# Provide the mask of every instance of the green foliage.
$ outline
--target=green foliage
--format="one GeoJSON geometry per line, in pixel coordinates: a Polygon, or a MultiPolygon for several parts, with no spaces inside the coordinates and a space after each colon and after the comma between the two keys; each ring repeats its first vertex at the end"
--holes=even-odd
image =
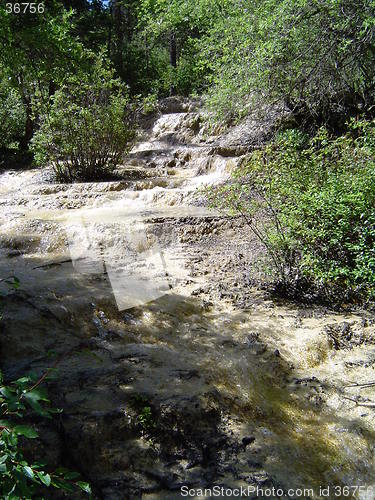
{"type": "MultiPolygon", "coordinates": [[[[40,493],[41,488],[53,486],[52,487],[70,492],[81,490],[87,493],[91,493],[90,485],[82,481],[77,481],[81,475],[61,467],[53,471],[46,472],[46,464],[41,462],[28,460],[24,455],[23,448],[27,439],[35,439],[39,437],[39,432],[29,423],[30,417],[34,420],[42,418],[52,419],[53,414],[62,412],[50,406],[50,402],[45,388],[41,387],[42,382],[47,378],[46,374],[39,378],[32,374],[20,378],[5,386],[3,375],[0,370],[0,496],[5,500],[18,500],[22,498],[31,498],[40,493]]],[[[15,290],[20,287],[20,280],[15,276],[10,276],[0,280],[5,283],[7,287],[15,290]]],[[[0,293],[1,296],[7,293],[0,293]]]]}
{"type": "Polygon", "coordinates": [[[212,74],[211,104],[225,116],[240,115],[250,100],[285,101],[292,110],[304,113],[316,120],[330,120],[331,124],[346,118],[348,113],[369,110],[373,104],[375,68],[372,61],[375,50],[375,5],[367,0],[271,0],[254,2],[249,0],[238,2],[233,0],[227,15],[217,19],[201,42],[204,59],[209,63],[212,74]]]}
{"type": "Polygon", "coordinates": [[[375,68],[372,62],[375,51],[375,6],[369,0],[240,0],[111,0],[108,5],[99,1],[87,2],[50,0],[43,15],[16,16],[6,13],[5,7],[0,7],[0,35],[2,42],[0,57],[4,71],[18,90],[27,109],[33,99],[48,101],[51,94],[66,78],[90,62],[83,47],[96,52],[105,45],[118,74],[129,86],[132,93],[165,95],[171,92],[186,94],[207,89],[211,104],[221,117],[231,118],[243,115],[251,100],[285,101],[290,108],[318,121],[329,119],[333,125],[349,113],[371,111],[374,95],[375,68]],[[74,6],[75,12],[63,7],[74,6]]]}
{"type": "Polygon", "coordinates": [[[40,387],[41,379],[37,380],[34,376],[26,376],[12,382],[8,385],[4,384],[3,377],[0,372],[0,490],[1,498],[8,500],[16,500],[22,498],[31,498],[40,493],[41,488],[52,487],[70,492],[81,490],[87,493],[91,492],[89,484],[78,480],[79,475],[64,468],[60,468],[52,472],[46,472],[46,464],[38,462],[31,462],[25,458],[22,448],[23,440],[28,439],[35,439],[39,437],[38,431],[31,425],[25,423],[26,415],[33,414],[37,416],[50,419],[57,410],[50,407],[46,390],[40,387]]]}
{"type": "Polygon", "coordinates": [[[24,133],[26,116],[22,101],[20,96],[16,89],[11,88],[4,80],[0,85],[0,149],[17,148],[20,140],[24,133]]]}
{"type": "Polygon", "coordinates": [[[37,109],[41,102],[46,106],[50,96],[58,85],[65,81],[65,78],[79,67],[83,67],[86,63],[85,56],[82,45],[72,34],[72,12],[65,10],[57,0],[52,0],[44,3],[46,10],[42,13],[15,14],[7,12],[6,3],[2,3],[0,7],[0,78],[6,80],[15,90],[11,95],[16,95],[22,100],[25,116],[21,145],[23,149],[27,148],[35,128],[37,109]]]}
{"type": "Polygon", "coordinates": [[[267,248],[277,279],[284,289],[300,293],[301,284],[330,302],[358,299],[375,299],[375,293],[375,123],[364,120],[352,120],[348,133],[339,137],[333,137],[323,128],[311,139],[296,130],[288,130],[279,134],[274,142],[252,153],[250,161],[235,172],[235,179],[231,185],[218,188],[210,194],[212,203],[217,206],[230,207],[233,213],[242,214],[251,228],[267,248]]]}
{"type": "Polygon", "coordinates": [[[140,101],[140,108],[141,112],[145,115],[150,115],[156,112],[157,110],[157,95],[153,93],[148,95],[142,99],[142,95],[138,97],[140,101]]]}
{"type": "Polygon", "coordinates": [[[141,410],[138,416],[138,422],[144,431],[148,431],[155,427],[157,425],[156,424],[153,417],[151,407],[149,406],[144,406],[141,410]]]}
{"type": "Polygon", "coordinates": [[[40,92],[44,87],[48,87],[51,78],[56,84],[65,79],[67,71],[73,71],[77,62],[81,62],[82,52],[82,46],[72,35],[72,11],[67,11],[56,1],[45,2],[45,11],[42,15],[37,13],[33,14],[17,15],[7,12],[5,2],[0,7],[0,35],[2,42],[0,50],[0,56],[4,72],[8,74],[11,82],[15,87],[20,88],[26,94],[38,88],[40,92]]]}
{"type": "Polygon", "coordinates": [[[157,426],[156,424],[151,406],[150,405],[146,396],[141,394],[135,394],[132,398],[131,403],[134,409],[137,413],[136,421],[143,433],[148,433],[157,426]]]}
{"type": "Polygon", "coordinates": [[[152,88],[162,95],[168,94],[172,90],[176,93],[185,95],[204,87],[208,64],[203,60],[201,51],[200,42],[203,37],[208,34],[211,26],[215,25],[217,19],[226,14],[226,6],[230,3],[226,0],[201,0],[197,1],[187,0],[140,0],[138,8],[138,35],[141,40],[147,62],[158,57],[159,61],[158,71],[149,83],[152,88]],[[171,46],[173,38],[176,50],[176,67],[171,67],[171,46]]]}
{"type": "Polygon", "coordinates": [[[113,70],[106,68],[103,59],[99,58],[94,64],[92,71],[72,77],[54,94],[52,105],[46,111],[42,118],[40,128],[35,135],[32,142],[32,146],[37,163],[43,165],[50,162],[53,166],[58,180],[64,182],[72,182],[78,180],[90,181],[107,177],[111,172],[121,161],[135,136],[135,132],[132,122],[132,113],[126,88],[118,79],[114,78],[113,70]]]}

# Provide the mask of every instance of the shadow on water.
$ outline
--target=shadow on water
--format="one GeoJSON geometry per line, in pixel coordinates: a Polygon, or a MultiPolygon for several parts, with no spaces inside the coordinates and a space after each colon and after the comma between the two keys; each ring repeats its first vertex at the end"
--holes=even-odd
{"type": "Polygon", "coordinates": [[[19,273],[22,287],[0,301],[3,318],[0,340],[2,367],[9,378],[31,370],[41,373],[52,363],[46,354],[51,350],[57,355],[73,350],[60,364],[58,372],[48,383],[55,404],[65,411],[51,442],[40,448],[48,455],[55,448],[54,460],[73,464],[95,485],[98,498],[116,498],[116,494],[137,498],[143,493],[177,491],[184,484],[196,486],[255,484],[261,473],[265,484],[318,489],[319,485],[365,484],[371,480],[373,433],[355,421],[340,419],[326,408],[320,399],[319,388],[292,383],[297,377],[290,365],[264,343],[261,330],[254,334],[251,312],[227,310],[205,305],[201,300],[173,292],[143,306],[120,312],[116,307],[108,281],[104,276],[82,276],[75,273],[70,263],[29,271],[37,262],[19,257],[0,261],[1,274],[19,273]]]}
{"type": "Polygon", "coordinates": [[[261,457],[262,466],[277,481],[286,486],[319,488],[320,485],[363,484],[371,480],[373,453],[374,433],[355,420],[342,419],[325,408],[319,397],[319,387],[306,387],[292,382],[299,379],[290,366],[268,349],[263,350],[261,332],[258,340],[249,339],[248,334],[252,327],[251,316],[244,313],[200,313],[198,302],[178,296],[161,299],[157,304],[148,307],[156,312],[165,310],[165,301],[169,301],[166,309],[183,310],[186,320],[179,314],[181,323],[175,326],[175,333],[168,329],[153,336],[156,342],[162,340],[173,346],[176,351],[185,349],[196,354],[196,358],[192,365],[199,371],[204,371],[211,386],[216,388],[220,407],[223,411],[239,417],[242,434],[252,433],[261,444],[261,450],[257,452],[257,458],[261,457]],[[193,311],[194,304],[198,309],[193,311]]]}

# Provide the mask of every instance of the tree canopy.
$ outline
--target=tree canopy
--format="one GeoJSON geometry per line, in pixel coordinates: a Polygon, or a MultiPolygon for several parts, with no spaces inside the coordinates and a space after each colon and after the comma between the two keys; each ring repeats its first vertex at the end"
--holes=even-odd
{"type": "Polygon", "coordinates": [[[248,103],[261,99],[269,102],[284,101],[291,109],[309,119],[341,122],[348,113],[371,112],[375,79],[374,68],[375,4],[370,0],[161,0],[52,0],[46,3],[43,13],[8,13],[5,5],[0,7],[0,58],[2,76],[8,78],[10,85],[17,88],[27,110],[36,93],[51,95],[67,76],[87,64],[87,52],[104,50],[119,76],[128,86],[133,95],[156,95],[206,93],[212,106],[224,117],[237,117],[246,112],[248,103]]]}

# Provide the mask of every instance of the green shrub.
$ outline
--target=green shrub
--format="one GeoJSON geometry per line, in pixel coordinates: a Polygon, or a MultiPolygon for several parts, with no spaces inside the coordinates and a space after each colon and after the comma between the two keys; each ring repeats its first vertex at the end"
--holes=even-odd
{"type": "Polygon", "coordinates": [[[138,416],[137,420],[139,424],[144,431],[148,431],[156,426],[152,412],[152,410],[150,406],[144,406],[141,410],[138,416]]]}
{"type": "Polygon", "coordinates": [[[24,107],[21,98],[16,90],[3,83],[0,86],[0,149],[13,149],[17,148],[25,130],[25,126],[26,116],[24,107]]]}
{"type": "MultiPolygon", "coordinates": [[[[5,500],[14,500],[34,498],[45,488],[61,489],[70,492],[76,492],[80,490],[90,494],[91,489],[89,484],[79,480],[80,474],[61,467],[55,470],[47,472],[47,464],[35,460],[31,462],[24,455],[25,440],[39,438],[39,433],[30,422],[42,419],[51,419],[54,413],[61,413],[61,411],[51,407],[46,390],[42,384],[59,363],[55,362],[52,368],[39,378],[32,374],[20,378],[5,385],[3,375],[0,370],[0,497],[5,500]]],[[[0,279],[0,283],[5,283],[8,289],[18,289],[20,285],[19,279],[15,276],[11,276],[0,279]]],[[[8,291],[0,291],[0,296],[8,295],[8,291]]],[[[0,313],[0,321],[4,320],[0,313]]]]}
{"type": "Polygon", "coordinates": [[[157,95],[153,93],[151,93],[146,96],[142,98],[142,96],[137,96],[140,101],[140,105],[139,107],[143,115],[147,116],[156,113],[157,109],[157,95]]]}
{"type": "Polygon", "coordinates": [[[78,180],[91,181],[108,177],[116,166],[120,164],[135,136],[132,118],[132,112],[126,88],[119,80],[113,77],[113,71],[105,68],[101,60],[96,63],[91,74],[83,74],[70,78],[67,83],[54,94],[52,106],[45,113],[41,121],[40,127],[33,139],[32,144],[36,162],[41,165],[48,163],[52,164],[58,180],[62,182],[73,182],[78,180]]]}
{"type": "Polygon", "coordinates": [[[289,130],[279,134],[274,142],[252,153],[250,161],[235,172],[233,184],[218,188],[210,193],[211,202],[217,206],[228,207],[235,213],[244,215],[251,228],[266,247],[278,283],[283,290],[300,294],[303,288],[333,304],[347,300],[375,299],[375,122],[357,120],[351,122],[348,133],[339,137],[331,137],[324,127],[311,139],[296,130],[289,130]]]}
{"type": "Polygon", "coordinates": [[[25,420],[26,413],[32,413],[44,418],[51,418],[51,415],[57,411],[49,406],[46,390],[40,387],[40,382],[35,377],[27,376],[12,382],[8,385],[4,385],[2,375],[0,371],[0,488],[1,498],[8,500],[16,500],[22,498],[33,498],[44,488],[50,488],[62,489],[69,492],[74,492],[81,489],[87,493],[91,492],[90,487],[87,483],[76,480],[81,476],[77,473],[73,472],[61,467],[55,471],[46,472],[46,464],[37,461],[33,462],[28,461],[24,456],[22,448],[22,440],[29,439],[36,439],[39,435],[34,426],[28,424],[25,420]]]}

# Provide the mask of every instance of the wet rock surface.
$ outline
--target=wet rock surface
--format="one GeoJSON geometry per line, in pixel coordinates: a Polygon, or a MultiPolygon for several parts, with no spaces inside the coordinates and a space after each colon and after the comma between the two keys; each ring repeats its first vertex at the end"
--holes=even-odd
{"type": "MultiPolygon", "coordinates": [[[[375,397],[372,385],[360,389],[358,383],[370,380],[375,366],[374,322],[370,313],[335,313],[319,307],[303,307],[276,301],[254,287],[260,274],[259,260],[265,252],[240,219],[208,211],[196,191],[203,184],[222,182],[255,144],[257,121],[243,123],[219,136],[208,136],[197,103],[167,98],[160,106],[159,113],[118,172],[119,181],[65,185],[53,183],[50,171],[5,172],[0,179],[0,276],[18,275],[22,286],[0,298],[2,316],[0,341],[2,369],[9,380],[30,371],[41,375],[58,359],[58,369],[50,375],[47,385],[54,405],[64,410],[58,419],[46,424],[46,431],[34,450],[53,464],[63,464],[81,472],[92,485],[95,499],[181,499],[180,488],[184,485],[194,488],[248,486],[294,488],[333,484],[371,484],[374,443],[373,410],[368,405],[375,397]],[[161,246],[182,256],[173,272],[169,269],[170,291],[147,303],[119,311],[107,268],[98,273],[81,273],[69,250],[67,228],[77,220],[89,221],[93,245],[99,246],[101,234],[108,234],[107,245],[100,254],[121,261],[125,246],[121,236],[138,216],[151,236],[156,235],[161,246]]],[[[278,114],[273,111],[257,136],[260,142],[268,135],[278,114]]]]}

